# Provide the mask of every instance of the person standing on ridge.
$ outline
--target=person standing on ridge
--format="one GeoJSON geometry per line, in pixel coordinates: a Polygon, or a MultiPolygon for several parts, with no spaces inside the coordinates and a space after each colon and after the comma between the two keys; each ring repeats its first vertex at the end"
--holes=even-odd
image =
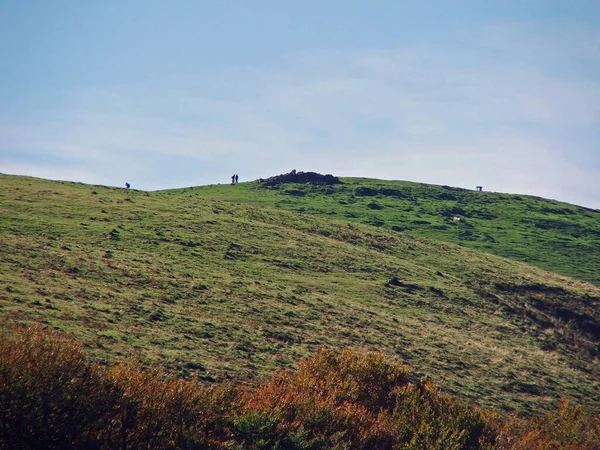
{"type": "Polygon", "coordinates": [[[231,183],[232,185],[235,184],[235,174],[231,176],[231,183]]]}
{"type": "Polygon", "coordinates": [[[239,180],[238,174],[235,174],[235,182],[236,184],[240,181],[239,180]]]}

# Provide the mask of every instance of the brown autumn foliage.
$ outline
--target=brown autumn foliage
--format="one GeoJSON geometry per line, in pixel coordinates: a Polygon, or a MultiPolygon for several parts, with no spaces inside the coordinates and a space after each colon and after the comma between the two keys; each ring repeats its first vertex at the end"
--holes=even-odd
{"type": "Polygon", "coordinates": [[[277,372],[269,379],[256,385],[235,387],[225,384],[206,386],[167,375],[157,369],[145,369],[134,363],[105,367],[87,361],[83,348],[72,339],[58,332],[38,327],[6,327],[0,335],[0,448],[37,449],[83,448],[88,449],[450,449],[583,449],[600,449],[600,419],[579,406],[564,402],[550,415],[525,419],[487,411],[444,394],[428,379],[411,383],[408,368],[385,358],[382,354],[347,351],[337,354],[323,348],[311,358],[300,362],[298,370],[277,372]]]}

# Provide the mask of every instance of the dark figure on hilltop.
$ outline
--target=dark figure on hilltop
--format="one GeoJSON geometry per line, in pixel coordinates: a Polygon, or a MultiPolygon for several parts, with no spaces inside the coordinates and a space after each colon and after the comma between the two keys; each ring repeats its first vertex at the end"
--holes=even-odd
{"type": "Polygon", "coordinates": [[[231,183],[232,185],[235,184],[235,174],[231,176],[231,183]]]}
{"type": "Polygon", "coordinates": [[[235,182],[236,184],[240,181],[239,180],[238,174],[235,174],[235,182]]]}
{"type": "Polygon", "coordinates": [[[126,181],[125,185],[128,190],[130,188],[130,184],[127,182],[126,181]]]}

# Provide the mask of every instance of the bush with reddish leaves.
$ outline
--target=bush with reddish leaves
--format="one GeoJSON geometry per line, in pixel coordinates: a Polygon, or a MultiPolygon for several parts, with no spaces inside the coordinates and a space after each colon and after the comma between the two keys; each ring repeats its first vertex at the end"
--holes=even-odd
{"type": "Polygon", "coordinates": [[[208,387],[166,375],[157,369],[143,369],[134,363],[105,367],[87,361],[82,346],[60,333],[36,327],[29,328],[9,327],[0,335],[0,448],[39,449],[83,448],[88,449],[382,449],[514,449],[537,450],[545,449],[592,450],[600,448],[600,419],[581,407],[564,401],[553,414],[526,419],[494,413],[456,399],[442,392],[430,381],[411,382],[408,368],[385,358],[382,354],[347,351],[337,354],[323,348],[311,358],[300,362],[298,370],[277,372],[268,380],[257,385],[233,387],[225,384],[208,387]]]}

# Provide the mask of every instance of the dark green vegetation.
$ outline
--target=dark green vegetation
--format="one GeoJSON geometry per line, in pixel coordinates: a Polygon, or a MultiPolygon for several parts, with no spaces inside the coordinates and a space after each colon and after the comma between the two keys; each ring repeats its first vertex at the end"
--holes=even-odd
{"type": "Polygon", "coordinates": [[[398,181],[388,181],[359,178],[341,178],[342,184],[326,185],[283,183],[268,186],[255,182],[233,186],[221,185],[168,192],[215,199],[275,207],[280,209],[382,227],[398,231],[407,231],[421,236],[454,243],[535,265],[543,269],[600,284],[600,211],[536,197],[472,191],[463,189],[398,181]]]}
{"type": "MultiPolygon", "coordinates": [[[[251,184],[155,193],[0,175],[0,321],[46,325],[75,335],[95,359],[111,362],[133,354],[142,361],[159,363],[188,378],[205,380],[262,378],[276,368],[291,367],[323,345],[336,350],[349,347],[383,351],[387,356],[401,358],[417,369],[416,378],[426,373],[445,390],[484,406],[527,413],[553,410],[562,396],[598,409],[600,319],[598,287],[492,255],[378,227],[266,208],[261,205],[233,203],[205,198],[230,189],[242,198],[244,189],[270,200],[274,194],[251,184]]],[[[302,197],[279,196],[292,202],[302,197]]]]}
{"type": "Polygon", "coordinates": [[[427,449],[516,450],[595,450],[600,439],[600,420],[580,407],[564,402],[553,412],[544,416],[525,419],[489,411],[466,403],[441,392],[431,381],[425,378],[412,382],[409,368],[386,360],[382,354],[347,351],[337,354],[322,348],[308,360],[301,361],[296,372],[277,371],[268,379],[256,384],[235,386],[225,383],[208,386],[174,377],[164,377],[159,370],[142,370],[135,365],[123,364],[106,367],[87,362],[85,353],[80,345],[60,333],[38,328],[11,327],[0,334],[0,448],[39,449],[154,449],[257,450],[261,449],[298,450],[338,449],[357,450],[427,449]]]}

